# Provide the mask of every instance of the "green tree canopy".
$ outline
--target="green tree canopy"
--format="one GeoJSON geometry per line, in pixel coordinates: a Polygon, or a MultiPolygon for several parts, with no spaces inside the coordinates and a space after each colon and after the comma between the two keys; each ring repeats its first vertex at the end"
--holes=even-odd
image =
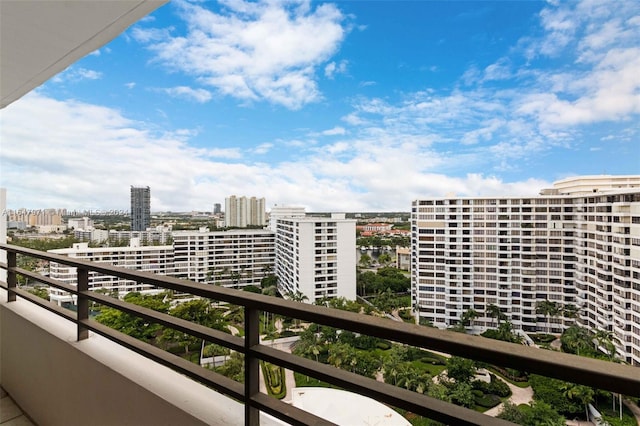
{"type": "Polygon", "coordinates": [[[447,359],[447,376],[453,379],[457,382],[462,382],[469,383],[475,374],[476,368],[475,361],[460,357],[454,356],[447,359]]]}
{"type": "MultiPolygon", "coordinates": [[[[154,340],[162,330],[162,326],[154,323],[150,323],[145,319],[132,315],[111,307],[103,307],[96,319],[100,323],[110,327],[130,336],[146,341],[154,340]]],[[[153,295],[144,295],[138,292],[131,292],[124,296],[124,301],[131,303],[160,312],[167,313],[169,309],[169,304],[164,293],[153,295]]]]}
{"type": "Polygon", "coordinates": [[[565,418],[562,416],[548,404],[542,401],[534,401],[530,406],[526,405],[518,406],[508,401],[506,401],[501,412],[497,417],[524,426],[564,426],[566,422],[565,418]]]}
{"type": "Polygon", "coordinates": [[[550,333],[551,329],[550,318],[558,316],[561,312],[561,306],[556,302],[546,300],[536,302],[536,313],[545,316],[548,327],[547,332],[550,333]]]}

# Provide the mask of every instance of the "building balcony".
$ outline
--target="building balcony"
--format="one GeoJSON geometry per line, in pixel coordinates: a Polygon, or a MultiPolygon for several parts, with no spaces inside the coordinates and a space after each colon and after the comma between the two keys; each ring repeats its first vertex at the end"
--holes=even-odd
{"type": "Polygon", "coordinates": [[[640,369],[633,367],[488,339],[321,307],[90,262],[4,244],[0,248],[7,253],[7,262],[0,265],[7,273],[7,280],[0,285],[0,356],[0,384],[36,424],[47,425],[153,425],[200,424],[219,425],[334,424],[326,419],[271,397],[259,390],[259,361],[263,360],[332,384],[346,390],[447,424],[464,425],[504,425],[505,421],[285,352],[261,343],[258,332],[261,312],[265,311],[405,344],[553,377],[636,397],[640,388],[640,369]],[[89,272],[112,275],[157,287],[242,306],[245,313],[244,337],[233,336],[88,290],[89,272]],[[245,380],[239,383],[164,351],[97,323],[89,317],[89,302],[95,302],[227,347],[244,354],[245,380]],[[16,267],[16,254],[62,263],[77,268],[79,286],[73,287],[16,267]],[[72,293],[78,299],[77,312],[65,310],[16,286],[17,276],[23,276],[72,293]]]}

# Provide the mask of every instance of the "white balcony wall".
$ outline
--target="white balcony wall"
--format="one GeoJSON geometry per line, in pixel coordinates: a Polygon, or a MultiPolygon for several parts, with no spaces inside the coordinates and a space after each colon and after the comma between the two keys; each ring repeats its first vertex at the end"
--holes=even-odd
{"type": "MultiPolygon", "coordinates": [[[[0,289],[0,383],[16,402],[38,425],[79,425],[239,425],[244,424],[244,406],[169,369],[91,332],[89,339],[77,343],[75,325],[24,300],[6,303],[6,292],[0,289]]],[[[261,424],[280,424],[269,418],[263,418],[261,424]]]]}

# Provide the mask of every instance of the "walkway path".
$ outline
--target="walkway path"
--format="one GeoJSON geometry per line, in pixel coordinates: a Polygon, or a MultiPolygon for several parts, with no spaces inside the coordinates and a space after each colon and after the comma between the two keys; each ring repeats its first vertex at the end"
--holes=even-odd
{"type": "MultiPolygon", "coordinates": [[[[503,380],[509,387],[512,393],[511,398],[510,396],[509,401],[516,405],[525,404],[530,403],[533,399],[533,391],[531,387],[523,388],[518,387],[508,382],[503,380]]],[[[495,417],[501,412],[504,404],[502,403],[484,412],[484,414],[495,417]]],[[[498,380],[502,380],[499,376],[498,380]]]]}
{"type": "Polygon", "coordinates": [[[566,420],[566,425],[569,426],[596,426],[594,422],[583,420],[566,420]]]}

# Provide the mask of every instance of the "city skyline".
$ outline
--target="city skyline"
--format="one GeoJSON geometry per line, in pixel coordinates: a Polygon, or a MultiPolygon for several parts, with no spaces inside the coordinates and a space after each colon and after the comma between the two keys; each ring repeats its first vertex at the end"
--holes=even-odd
{"type": "Polygon", "coordinates": [[[230,193],[258,193],[275,205],[302,205],[310,211],[408,211],[413,199],[454,194],[458,196],[535,195],[556,180],[575,175],[640,174],[638,139],[640,107],[640,4],[620,1],[614,9],[608,2],[424,2],[248,3],[231,1],[219,3],[171,2],[0,113],[1,122],[0,185],[7,188],[8,208],[65,206],[69,209],[126,210],[129,184],[153,186],[152,204],[157,211],[208,211],[230,193]]]}

